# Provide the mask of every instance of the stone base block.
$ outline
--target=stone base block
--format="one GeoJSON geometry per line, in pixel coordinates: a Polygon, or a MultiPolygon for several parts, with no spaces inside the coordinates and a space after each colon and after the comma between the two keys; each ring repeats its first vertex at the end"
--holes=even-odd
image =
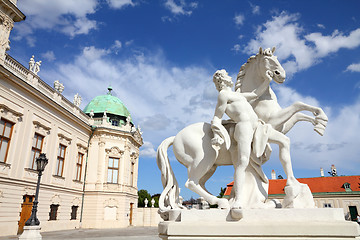
{"type": "Polygon", "coordinates": [[[318,240],[333,239],[331,240],[359,239],[360,229],[357,223],[345,221],[343,216],[342,209],[261,209],[243,210],[243,218],[238,221],[231,220],[231,215],[229,210],[212,210],[187,211],[185,210],[181,211],[180,221],[171,221],[161,222],[158,226],[159,236],[164,240],[188,240],[192,239],[201,240],[215,239],[260,240],[268,239],[275,240],[296,240],[314,239],[318,240]]]}
{"type": "Polygon", "coordinates": [[[42,240],[42,237],[40,233],[41,227],[39,226],[24,226],[24,230],[22,234],[20,235],[18,239],[21,240],[42,240]]]}

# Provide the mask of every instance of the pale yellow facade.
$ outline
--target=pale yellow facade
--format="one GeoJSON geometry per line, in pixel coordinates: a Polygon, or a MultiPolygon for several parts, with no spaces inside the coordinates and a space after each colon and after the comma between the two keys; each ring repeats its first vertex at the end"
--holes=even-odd
{"type": "Polygon", "coordinates": [[[2,37],[6,36],[5,40],[1,38],[0,59],[0,132],[5,129],[0,137],[4,140],[0,154],[0,236],[13,235],[18,233],[20,221],[25,207],[24,200],[33,201],[38,174],[33,164],[34,153],[38,147],[45,154],[49,161],[42,176],[39,196],[38,215],[41,225],[41,231],[47,231],[80,228],[105,228],[124,227],[137,224],[137,184],[139,153],[139,147],[143,144],[140,130],[135,128],[129,124],[117,126],[113,126],[108,122],[106,117],[95,119],[85,114],[78,106],[67,99],[57,90],[47,84],[34,73],[19,63],[5,52],[8,48],[8,37],[14,22],[23,20],[25,16],[15,7],[16,1],[0,0],[0,26],[0,33],[2,37]],[[117,165],[110,168],[110,161],[116,161],[117,165]],[[10,136],[6,132],[6,126],[9,126],[10,136]],[[114,175],[109,180],[109,171],[114,175]],[[38,139],[39,144],[33,143],[38,139]],[[7,21],[10,25],[4,26],[7,21]]]}
{"type": "MultiPolygon", "coordinates": [[[[315,201],[315,206],[318,208],[339,208],[343,209],[344,215],[346,220],[351,220],[351,217],[350,210],[352,207],[356,209],[360,209],[360,193],[358,192],[350,192],[334,193],[328,192],[330,193],[313,193],[314,203],[315,201]]],[[[285,196],[284,194],[272,194],[274,195],[269,195],[269,199],[276,199],[282,202],[285,196]]]]}

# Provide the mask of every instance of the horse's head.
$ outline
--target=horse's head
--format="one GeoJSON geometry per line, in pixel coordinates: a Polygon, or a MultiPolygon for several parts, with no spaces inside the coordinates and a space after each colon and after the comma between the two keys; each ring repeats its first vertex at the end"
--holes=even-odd
{"type": "Polygon", "coordinates": [[[274,54],[276,48],[268,49],[270,48],[264,50],[260,47],[258,54],[249,58],[246,63],[242,65],[239,72],[237,76],[237,80],[235,86],[236,91],[246,92],[250,92],[259,87],[261,83],[267,79],[273,79],[277,83],[284,83],[286,75],[285,71],[274,54]]]}
{"type": "Polygon", "coordinates": [[[260,46],[258,56],[259,58],[259,62],[260,74],[264,74],[264,77],[273,79],[276,83],[282,83],[284,82],[286,77],[286,73],[277,58],[274,54],[275,50],[274,46],[271,50],[270,48],[263,50],[260,46]]]}

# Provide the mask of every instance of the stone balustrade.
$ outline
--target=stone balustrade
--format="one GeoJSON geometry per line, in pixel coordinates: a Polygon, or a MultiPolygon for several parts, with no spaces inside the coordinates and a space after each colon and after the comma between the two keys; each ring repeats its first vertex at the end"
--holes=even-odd
{"type": "Polygon", "coordinates": [[[39,77],[13,58],[10,55],[6,54],[4,64],[5,67],[15,75],[24,81],[31,85],[50,99],[56,102],[62,107],[83,121],[89,124],[89,118],[80,108],[76,106],[59,92],[50,86],[39,77]]]}
{"type": "Polygon", "coordinates": [[[15,74],[16,75],[23,79],[25,78],[26,79],[29,72],[30,72],[28,69],[18,62],[13,58],[10,55],[6,54],[4,63],[8,68],[12,69],[15,74]]]}

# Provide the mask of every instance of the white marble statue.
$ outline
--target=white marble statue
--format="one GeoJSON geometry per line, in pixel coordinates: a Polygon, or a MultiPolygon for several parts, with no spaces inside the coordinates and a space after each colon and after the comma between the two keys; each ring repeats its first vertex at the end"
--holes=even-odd
{"type": "Polygon", "coordinates": [[[64,86],[63,84],[58,81],[60,80],[55,80],[54,83],[54,89],[60,93],[62,93],[64,90],[64,86]]]}
{"type": "Polygon", "coordinates": [[[94,116],[94,110],[92,108],[89,114],[90,118],[92,119],[94,116]]]}
{"type": "Polygon", "coordinates": [[[131,116],[129,115],[126,119],[126,126],[129,126],[131,122],[131,116]]]}
{"type": "Polygon", "coordinates": [[[60,84],[59,80],[55,80],[53,85],[55,90],[57,90],[58,91],[60,84]]]}
{"type": "Polygon", "coordinates": [[[137,129],[141,135],[142,133],[143,135],[142,129],[141,131],[140,125],[138,125],[137,129]]]}
{"type": "Polygon", "coordinates": [[[36,74],[37,75],[40,70],[40,68],[42,61],[37,61],[39,62],[35,62],[34,71],[33,69],[34,74],[36,74]]]}
{"type": "Polygon", "coordinates": [[[276,97],[269,84],[272,78],[278,84],[283,83],[286,75],[284,70],[274,54],[275,48],[263,50],[261,47],[258,54],[249,58],[247,62],[241,68],[237,78],[235,92],[231,91],[232,83],[230,78],[224,70],[219,71],[214,74],[214,82],[219,92],[218,102],[212,124],[202,122],[193,124],[183,129],[175,136],[165,139],[160,145],[157,152],[157,163],[162,175],[162,181],[164,188],[159,200],[159,213],[164,220],[169,219],[169,210],[185,208],[180,204],[179,187],[167,157],[167,150],[172,144],[174,153],[178,161],[188,168],[188,179],[185,186],[199,195],[211,204],[216,204],[221,208],[231,208],[233,219],[240,219],[239,209],[277,207],[274,202],[267,202],[268,180],[262,170],[262,165],[269,159],[271,152],[270,142],[279,145],[279,157],[287,177],[287,184],[285,188],[286,196],[283,203],[283,207],[299,207],[304,208],[315,207],[309,188],[305,184],[301,184],[295,179],[291,164],[289,138],[284,135],[299,121],[309,121],[315,126],[314,130],[322,135],[328,119],[322,109],[298,102],[287,108],[281,109],[277,102],[276,97]],[[235,169],[234,180],[234,185],[230,200],[216,197],[206,190],[205,183],[214,173],[217,167],[223,165],[234,165],[235,169]],[[304,110],[310,111],[315,115],[315,119],[300,112],[304,110]],[[224,114],[229,116],[231,120],[221,121],[224,114]]]}
{"type": "Polygon", "coordinates": [[[145,207],[148,207],[148,202],[149,202],[147,198],[146,197],[144,201],[145,207]]]}
{"type": "Polygon", "coordinates": [[[79,107],[81,103],[82,99],[80,95],[77,93],[78,94],[74,95],[74,99],[73,102],[75,106],[79,107]]]}
{"type": "Polygon", "coordinates": [[[34,56],[33,54],[31,58],[30,57],[29,66],[29,70],[33,72],[34,72],[35,63],[34,56]]]}
{"type": "Polygon", "coordinates": [[[64,86],[61,82],[59,85],[58,91],[61,93],[64,91],[64,86]]]}
{"type": "Polygon", "coordinates": [[[151,207],[154,208],[155,200],[153,197],[151,200],[151,207]]]}

